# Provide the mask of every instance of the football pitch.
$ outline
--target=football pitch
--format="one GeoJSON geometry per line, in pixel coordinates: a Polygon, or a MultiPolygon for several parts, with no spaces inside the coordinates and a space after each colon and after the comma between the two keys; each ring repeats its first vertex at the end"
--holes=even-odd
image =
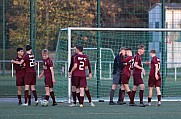
{"type": "Polygon", "coordinates": [[[95,103],[96,107],[90,107],[88,103],[85,103],[84,107],[80,108],[79,106],[75,107],[69,107],[68,104],[60,103],[56,106],[54,107],[50,106],[46,107],[41,107],[41,105],[35,106],[30,106],[26,107],[18,106],[17,103],[7,102],[6,103],[0,102],[0,119],[119,119],[170,119],[180,119],[181,115],[181,107],[180,109],[181,103],[179,102],[163,102],[161,106],[157,107],[153,105],[157,102],[152,102],[153,106],[147,107],[130,107],[127,105],[116,105],[112,106],[108,105],[108,102],[99,102],[95,103]]]}

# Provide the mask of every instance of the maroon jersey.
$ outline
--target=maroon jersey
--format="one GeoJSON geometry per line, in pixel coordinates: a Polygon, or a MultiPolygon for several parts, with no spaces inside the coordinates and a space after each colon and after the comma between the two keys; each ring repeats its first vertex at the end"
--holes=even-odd
{"type": "MultiPolygon", "coordinates": [[[[25,75],[25,67],[24,67],[22,63],[22,65],[16,64],[14,64],[14,65],[16,72],[16,76],[17,78],[22,77],[26,76],[25,75]]],[[[17,61],[21,61],[23,59],[18,57],[14,60],[17,61]]]]}
{"type": "Polygon", "coordinates": [[[75,54],[71,56],[71,61],[69,69],[69,71],[70,73],[74,65],[74,61],[75,57],[77,54],[75,54]]]}
{"type": "Polygon", "coordinates": [[[53,63],[51,59],[48,57],[47,59],[43,59],[43,64],[44,76],[47,77],[52,77],[52,76],[51,72],[50,67],[53,67],[53,63]]]}
{"type": "Polygon", "coordinates": [[[77,54],[74,59],[74,63],[77,63],[77,67],[73,73],[74,77],[75,76],[85,77],[86,75],[86,66],[90,67],[90,63],[87,55],[81,54],[77,54]]]}
{"type": "Polygon", "coordinates": [[[24,63],[27,65],[25,66],[26,72],[36,72],[34,64],[35,58],[34,60],[34,55],[32,54],[27,54],[23,57],[24,63]]]}
{"type": "Polygon", "coordinates": [[[155,76],[155,64],[158,64],[158,75],[160,75],[159,68],[160,70],[160,60],[157,56],[153,56],[155,57],[152,57],[151,63],[151,67],[149,76],[155,76]]]}
{"type": "Polygon", "coordinates": [[[128,76],[129,78],[131,75],[131,70],[132,64],[134,60],[135,59],[131,56],[127,56],[127,57],[123,59],[123,63],[127,63],[128,64],[124,66],[123,70],[123,74],[128,76]]]}
{"type": "MultiPolygon", "coordinates": [[[[142,57],[139,53],[136,53],[135,57],[134,55],[134,62],[138,62],[138,66],[142,67],[142,57]]],[[[133,73],[141,73],[142,71],[142,70],[135,67],[134,66],[133,73]]]]}

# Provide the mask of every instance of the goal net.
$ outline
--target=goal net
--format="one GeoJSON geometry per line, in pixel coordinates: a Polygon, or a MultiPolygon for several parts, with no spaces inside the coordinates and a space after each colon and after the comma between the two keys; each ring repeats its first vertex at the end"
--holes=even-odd
{"type": "MultiPolygon", "coordinates": [[[[55,57],[55,75],[57,80],[57,84],[54,89],[56,93],[59,97],[67,99],[69,103],[71,99],[71,80],[68,76],[68,68],[70,64],[71,55],[73,54],[73,45],[82,45],[84,48],[84,53],[88,55],[90,60],[93,74],[93,79],[88,79],[88,85],[91,95],[94,99],[108,99],[112,83],[112,76],[114,57],[118,54],[121,47],[128,47],[133,49],[133,54],[137,53],[137,46],[141,44],[146,46],[145,54],[143,56],[143,62],[150,61],[149,51],[154,48],[157,52],[157,56],[161,59],[161,62],[162,88],[161,89],[163,98],[177,99],[181,94],[180,90],[181,78],[180,72],[181,70],[181,54],[178,52],[181,51],[181,29],[160,29],[138,28],[89,28],[71,27],[63,29],[59,29],[59,33],[55,57]]],[[[149,66],[143,65],[147,72],[147,74],[144,78],[145,85],[146,89],[144,95],[146,98],[148,95],[148,86],[147,86],[149,70],[149,66]]],[[[133,82],[132,77],[130,80],[130,88],[132,88],[133,82]]],[[[117,97],[118,93],[115,93],[115,97],[117,97]]]]}

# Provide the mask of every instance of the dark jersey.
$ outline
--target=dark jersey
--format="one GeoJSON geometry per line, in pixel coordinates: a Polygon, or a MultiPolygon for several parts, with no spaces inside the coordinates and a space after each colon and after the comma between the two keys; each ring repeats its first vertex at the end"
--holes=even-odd
{"type": "Polygon", "coordinates": [[[52,76],[51,72],[50,67],[53,67],[53,63],[51,59],[48,57],[47,59],[43,59],[43,64],[44,76],[47,77],[52,77],[52,76]]]}
{"type": "MultiPolygon", "coordinates": [[[[26,76],[25,75],[25,67],[24,67],[22,63],[22,65],[16,64],[14,64],[14,65],[16,72],[16,76],[17,78],[22,77],[26,76]]],[[[21,61],[23,59],[18,57],[14,60],[17,61],[21,61]]]]}
{"type": "Polygon", "coordinates": [[[157,56],[153,56],[155,57],[152,57],[151,63],[151,67],[149,76],[155,76],[155,64],[158,64],[158,75],[160,75],[160,70],[159,72],[160,66],[160,60],[157,56]]]}
{"type": "MultiPolygon", "coordinates": [[[[134,55],[134,62],[138,62],[138,66],[142,67],[142,57],[139,53],[136,53],[135,57],[134,55]]],[[[142,70],[135,67],[134,66],[133,73],[141,73],[142,71],[142,70]]]]}
{"type": "Polygon", "coordinates": [[[86,66],[90,67],[90,63],[87,55],[81,54],[77,54],[74,59],[74,63],[78,64],[77,65],[77,67],[73,73],[74,77],[75,76],[85,77],[86,75],[86,66]]]}
{"type": "Polygon", "coordinates": [[[127,75],[129,78],[131,75],[131,70],[132,64],[134,60],[135,59],[131,56],[127,56],[127,57],[123,59],[123,63],[126,63],[128,65],[125,65],[123,69],[123,73],[121,74],[127,75]]]}
{"type": "Polygon", "coordinates": [[[24,63],[27,65],[25,66],[26,72],[36,72],[34,64],[35,58],[34,60],[34,55],[32,54],[27,54],[23,57],[24,63]]]}
{"type": "Polygon", "coordinates": [[[70,73],[74,65],[74,59],[77,54],[75,54],[71,56],[71,61],[69,69],[69,71],[70,73]]]}
{"type": "Polygon", "coordinates": [[[114,60],[113,73],[113,74],[122,73],[123,67],[123,61],[122,63],[123,58],[122,54],[118,54],[115,58],[114,60]]]}

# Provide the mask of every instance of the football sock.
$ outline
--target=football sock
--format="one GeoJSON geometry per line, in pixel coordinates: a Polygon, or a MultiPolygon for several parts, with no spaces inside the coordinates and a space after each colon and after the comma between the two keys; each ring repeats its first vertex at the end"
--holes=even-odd
{"type": "Polygon", "coordinates": [[[51,97],[53,101],[54,104],[56,102],[55,99],[54,91],[53,91],[51,92],[50,93],[51,97]]]}
{"type": "Polygon", "coordinates": [[[110,96],[110,102],[114,101],[113,100],[115,90],[111,89],[110,96]]]}
{"type": "Polygon", "coordinates": [[[85,93],[89,101],[90,104],[91,100],[92,102],[91,97],[89,90],[88,90],[86,91],[85,92],[85,93]]]}
{"type": "Polygon", "coordinates": [[[48,101],[49,101],[49,95],[45,95],[44,99],[48,101]]]}
{"type": "Polygon", "coordinates": [[[76,103],[76,92],[72,92],[73,102],[75,105],[76,103]]]}
{"type": "Polygon", "coordinates": [[[119,91],[118,101],[121,101],[122,97],[122,90],[120,88],[119,91]]]}
{"type": "Polygon", "coordinates": [[[31,104],[31,95],[28,95],[28,103],[31,104]]]}
{"type": "Polygon", "coordinates": [[[144,90],[140,90],[139,94],[140,100],[140,104],[143,104],[143,96],[144,90]]]}
{"type": "Polygon", "coordinates": [[[161,95],[157,95],[158,101],[161,101],[161,95]]]}
{"type": "Polygon", "coordinates": [[[153,98],[148,97],[148,103],[151,103],[151,99],[153,98]]]}
{"type": "Polygon", "coordinates": [[[125,92],[125,90],[120,91],[122,92],[121,95],[121,102],[124,102],[125,92]]]}
{"type": "Polygon", "coordinates": [[[19,102],[20,104],[21,100],[21,95],[17,95],[19,102]]]}
{"type": "Polygon", "coordinates": [[[37,94],[36,90],[33,90],[32,92],[35,99],[36,102],[37,100],[37,94]]]}
{"type": "Polygon", "coordinates": [[[76,93],[76,95],[79,101],[80,101],[80,93],[76,93]]]}
{"type": "Polygon", "coordinates": [[[128,95],[130,100],[130,103],[133,103],[131,91],[127,92],[128,95]]]}
{"type": "Polygon", "coordinates": [[[131,95],[132,93],[132,100],[134,103],[134,99],[135,97],[136,91],[133,91],[133,89],[131,95]]]}
{"type": "Polygon", "coordinates": [[[83,104],[84,98],[84,96],[80,96],[80,99],[79,104],[83,104]]]}
{"type": "Polygon", "coordinates": [[[25,90],[24,92],[25,104],[27,103],[28,94],[28,90],[25,90]]]}

